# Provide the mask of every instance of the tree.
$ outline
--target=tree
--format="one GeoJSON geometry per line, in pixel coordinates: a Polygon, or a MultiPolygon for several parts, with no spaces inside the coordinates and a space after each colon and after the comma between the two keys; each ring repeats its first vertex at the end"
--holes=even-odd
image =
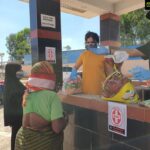
{"type": "Polygon", "coordinates": [[[134,11],[121,16],[120,25],[120,37],[122,45],[131,45],[142,44],[150,40],[150,29],[149,31],[150,25],[150,21],[145,17],[146,15],[146,11],[144,9],[140,9],[135,11],[134,11]]]}
{"type": "Polygon", "coordinates": [[[67,45],[63,47],[65,48],[63,49],[67,50],[71,50],[71,46],[69,45],[67,45]]]}
{"type": "Polygon", "coordinates": [[[30,29],[26,28],[21,31],[15,34],[10,34],[6,39],[6,46],[8,50],[8,53],[14,61],[15,58],[15,60],[22,61],[23,59],[24,54],[30,54],[31,52],[31,46],[28,40],[28,39],[30,36],[30,29]]]}

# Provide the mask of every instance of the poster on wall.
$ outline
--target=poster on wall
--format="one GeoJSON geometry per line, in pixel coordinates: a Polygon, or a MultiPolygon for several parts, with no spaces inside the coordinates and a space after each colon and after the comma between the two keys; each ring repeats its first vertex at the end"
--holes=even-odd
{"type": "Polygon", "coordinates": [[[108,131],[124,136],[127,136],[127,108],[126,104],[122,104],[114,102],[108,102],[108,131]]]}
{"type": "Polygon", "coordinates": [[[56,28],[56,20],[54,16],[47,15],[43,14],[41,14],[41,26],[44,27],[56,28]]]}
{"type": "Polygon", "coordinates": [[[54,47],[45,47],[45,57],[48,62],[49,60],[49,62],[54,64],[55,62],[56,64],[56,48],[54,47]]]}

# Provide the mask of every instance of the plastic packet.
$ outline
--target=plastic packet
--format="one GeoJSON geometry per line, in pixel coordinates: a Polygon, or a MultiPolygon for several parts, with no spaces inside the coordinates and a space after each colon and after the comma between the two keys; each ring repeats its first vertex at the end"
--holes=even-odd
{"type": "Polygon", "coordinates": [[[62,90],[66,95],[70,95],[75,94],[82,93],[82,83],[80,75],[79,77],[78,75],[76,80],[72,80],[69,78],[65,79],[63,85],[63,89],[62,90]]]}
{"type": "Polygon", "coordinates": [[[117,63],[121,63],[127,60],[129,56],[127,52],[125,51],[115,51],[114,55],[113,56],[114,62],[117,63]]]}

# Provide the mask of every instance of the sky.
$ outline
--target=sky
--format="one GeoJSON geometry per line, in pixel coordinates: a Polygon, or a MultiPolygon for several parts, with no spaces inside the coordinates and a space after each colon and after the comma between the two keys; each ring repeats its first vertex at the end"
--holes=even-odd
{"type": "MultiPolygon", "coordinates": [[[[8,55],[6,46],[6,37],[13,33],[16,33],[27,27],[30,28],[29,8],[29,4],[27,3],[22,2],[18,0],[0,0],[0,53],[5,53],[3,60],[6,61],[8,60],[8,55]]],[[[84,48],[84,37],[86,32],[90,30],[99,34],[100,32],[99,17],[96,17],[89,19],[69,14],[63,13],[61,13],[61,24],[62,44],[62,50],[66,45],[70,45],[73,50],[80,49],[84,48]]]]}

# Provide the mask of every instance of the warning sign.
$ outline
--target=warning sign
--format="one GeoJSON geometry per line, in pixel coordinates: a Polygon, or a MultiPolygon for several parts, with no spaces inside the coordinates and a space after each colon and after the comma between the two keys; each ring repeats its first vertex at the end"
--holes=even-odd
{"type": "Polygon", "coordinates": [[[51,63],[56,63],[56,48],[54,47],[46,47],[45,50],[45,56],[46,60],[47,60],[51,63]]]}
{"type": "Polygon", "coordinates": [[[56,20],[54,16],[47,15],[43,14],[41,14],[41,26],[44,27],[56,28],[56,20]]]}
{"type": "Polygon", "coordinates": [[[122,115],[120,109],[116,107],[117,108],[113,108],[111,113],[112,117],[111,115],[112,121],[112,123],[117,126],[121,126],[120,125],[122,121],[122,115]]]}
{"type": "Polygon", "coordinates": [[[113,102],[108,102],[108,130],[117,134],[124,135],[122,136],[127,136],[127,106],[124,104],[117,103],[113,102]]]}

